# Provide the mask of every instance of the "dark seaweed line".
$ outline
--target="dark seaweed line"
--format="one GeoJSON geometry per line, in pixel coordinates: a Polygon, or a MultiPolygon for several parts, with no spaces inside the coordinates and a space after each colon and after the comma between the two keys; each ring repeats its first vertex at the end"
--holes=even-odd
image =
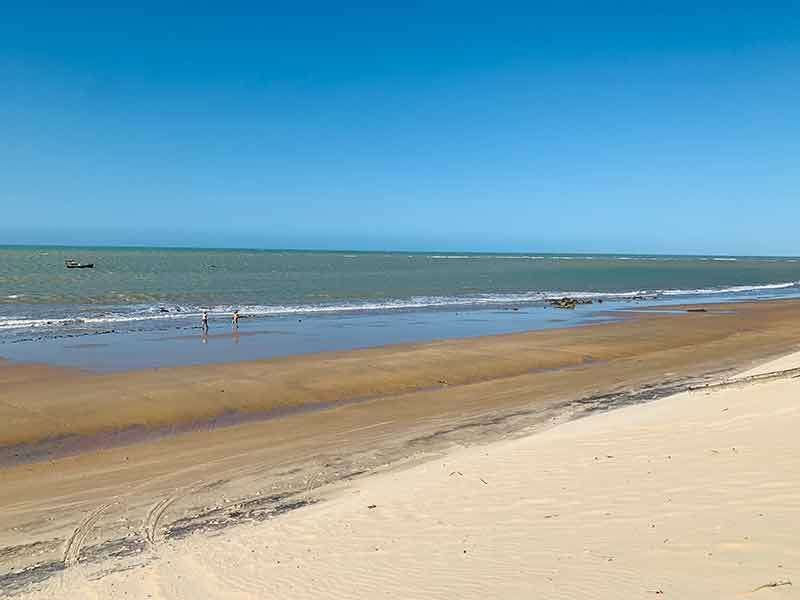
{"type": "Polygon", "coordinates": [[[674,380],[668,380],[661,384],[644,385],[635,391],[625,390],[593,395],[566,401],[540,408],[528,408],[505,412],[488,419],[479,417],[474,420],[438,430],[426,435],[416,437],[408,441],[410,445],[430,442],[449,435],[471,429],[481,429],[504,424],[515,419],[539,415],[543,417],[568,415],[572,419],[582,418],[598,412],[603,412],[631,405],[645,403],[693,389],[706,389],[697,387],[699,383],[708,380],[711,374],[700,378],[690,378],[674,380]]]}

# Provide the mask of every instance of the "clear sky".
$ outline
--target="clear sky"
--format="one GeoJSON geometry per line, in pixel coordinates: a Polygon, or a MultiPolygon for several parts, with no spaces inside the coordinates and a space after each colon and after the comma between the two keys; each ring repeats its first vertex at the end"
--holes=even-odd
{"type": "Polygon", "coordinates": [[[369,249],[800,254],[800,1],[580,1],[276,2],[20,2],[4,4],[0,30],[0,243],[144,244],[369,249]]]}

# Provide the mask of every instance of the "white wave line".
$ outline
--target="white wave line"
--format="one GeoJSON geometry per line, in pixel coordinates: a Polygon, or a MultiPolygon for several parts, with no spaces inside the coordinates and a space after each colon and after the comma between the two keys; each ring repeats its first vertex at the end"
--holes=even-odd
{"type": "Polygon", "coordinates": [[[170,309],[163,306],[142,306],[130,312],[113,312],[109,314],[47,318],[35,318],[20,315],[0,318],[0,330],[27,329],[73,326],[94,326],[145,321],[197,319],[205,309],[213,316],[228,315],[237,307],[243,316],[275,316],[299,314],[329,314],[465,306],[488,306],[539,302],[562,297],[605,299],[622,299],[639,297],[716,295],[786,289],[800,287],[800,281],[773,284],[733,286],[718,288],[647,290],[647,289],[618,292],[580,291],[538,291],[502,294],[484,294],[469,296],[424,296],[375,302],[348,302],[337,304],[277,305],[226,305],[204,306],[200,305],[182,306],[170,309]]]}

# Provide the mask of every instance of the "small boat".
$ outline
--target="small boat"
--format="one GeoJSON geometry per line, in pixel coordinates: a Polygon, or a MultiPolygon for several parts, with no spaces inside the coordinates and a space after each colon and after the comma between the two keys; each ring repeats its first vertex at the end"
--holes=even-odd
{"type": "Polygon", "coordinates": [[[73,259],[65,260],[65,264],[66,268],[71,269],[75,269],[94,268],[94,263],[81,263],[73,259]]]}

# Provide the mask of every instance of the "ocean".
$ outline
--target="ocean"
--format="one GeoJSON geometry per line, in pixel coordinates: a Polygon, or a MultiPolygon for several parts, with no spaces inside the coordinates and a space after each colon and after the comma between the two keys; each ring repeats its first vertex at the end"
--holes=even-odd
{"type": "MultiPolygon", "coordinates": [[[[456,313],[540,308],[550,298],[569,296],[604,300],[606,309],[647,300],[654,303],[800,296],[800,258],[786,257],[650,256],[620,255],[349,252],[259,250],[0,246],[0,356],[13,355],[7,344],[110,334],[170,332],[199,329],[201,312],[208,309],[212,323],[228,324],[231,311],[238,308],[243,316],[243,330],[318,317],[327,323],[369,319],[409,319],[409,314],[432,324],[456,313]],[[94,269],[65,269],[66,259],[95,263],[94,269]]],[[[494,333],[492,326],[468,334],[494,333]]],[[[538,328],[541,324],[529,322],[525,328],[538,328]]],[[[449,333],[438,331],[422,338],[449,333]]]]}

